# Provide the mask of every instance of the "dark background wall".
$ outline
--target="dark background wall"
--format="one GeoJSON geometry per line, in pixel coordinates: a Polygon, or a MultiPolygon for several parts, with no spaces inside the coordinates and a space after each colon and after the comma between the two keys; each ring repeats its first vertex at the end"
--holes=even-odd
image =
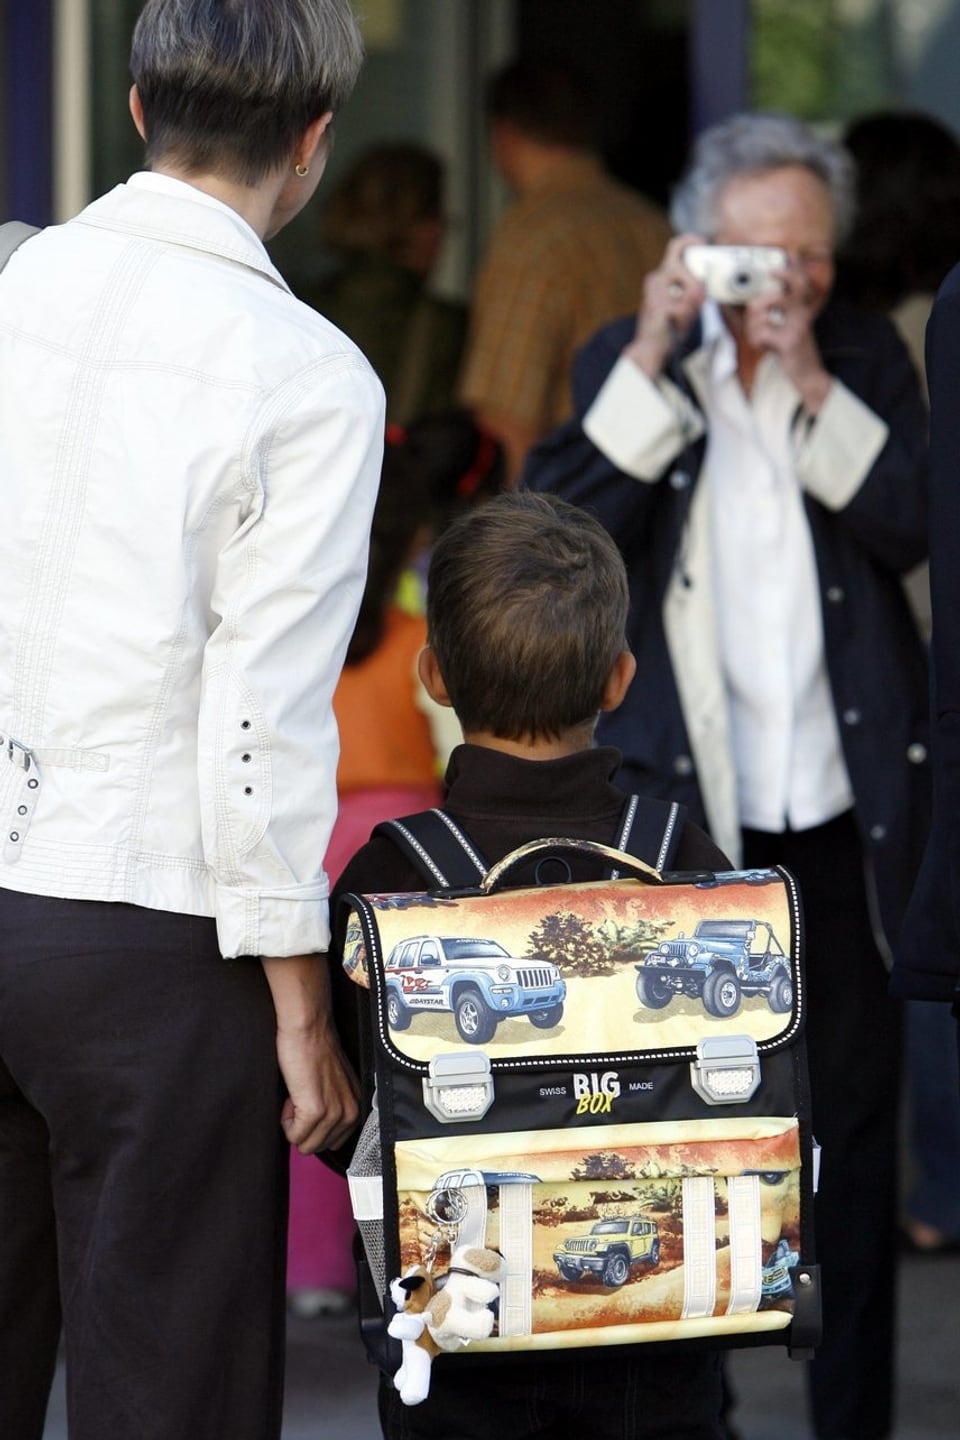
{"type": "Polygon", "coordinates": [[[687,0],[564,0],[519,0],[517,15],[517,49],[520,56],[543,56],[573,65],[596,98],[603,100],[605,158],[613,173],[658,200],[665,201],[671,184],[681,170],[688,145],[691,119],[689,30],[691,5],[687,0]]]}

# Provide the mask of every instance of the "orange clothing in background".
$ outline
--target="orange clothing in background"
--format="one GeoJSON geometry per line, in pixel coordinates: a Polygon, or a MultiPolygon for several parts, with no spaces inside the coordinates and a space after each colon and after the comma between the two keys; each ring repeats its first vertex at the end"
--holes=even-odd
{"type": "MultiPolygon", "coordinates": [[[[440,802],[436,754],[427,717],[420,709],[416,659],[426,640],[426,621],[393,605],[386,610],[383,634],[373,653],[357,665],[344,667],[334,695],[333,706],[340,733],[341,752],[337,775],[339,811],[324,862],[331,884],[380,821],[432,807],[440,802]]],[[[287,1283],[289,1293],[307,1307],[299,1313],[322,1313],[338,1296],[352,1295],[356,1283],[352,1249],[354,1224],[346,1182],[327,1167],[291,1148],[287,1283]]]]}
{"type": "Polygon", "coordinates": [[[337,773],[337,787],[340,797],[357,790],[429,786],[436,783],[436,754],[428,721],[416,702],[417,687],[416,664],[418,654],[426,642],[426,622],[422,616],[413,616],[392,605],[386,612],[384,633],[374,652],[357,665],[345,666],[334,696],[334,709],[340,733],[341,754],[337,773]]]}
{"type": "Polygon", "coordinates": [[[576,156],[510,205],[497,227],[474,287],[466,358],[459,388],[461,401],[470,408],[518,423],[539,437],[568,418],[574,410],[569,376],[576,351],[604,322],[638,308],[644,276],[659,265],[671,233],[666,216],[649,200],[606,175],[592,156],[576,156]]]}

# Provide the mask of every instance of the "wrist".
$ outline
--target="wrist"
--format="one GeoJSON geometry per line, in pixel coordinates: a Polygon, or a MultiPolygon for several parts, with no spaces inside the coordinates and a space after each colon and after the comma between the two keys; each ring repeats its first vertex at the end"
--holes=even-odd
{"type": "Polygon", "coordinates": [[[330,1019],[330,985],[327,956],[318,954],[284,957],[262,957],[261,961],[272,995],[278,1028],[288,1035],[314,1036],[329,1027],[330,1019]]]}
{"type": "Polygon", "coordinates": [[[794,382],[800,395],[804,411],[808,416],[815,417],[823,407],[829,393],[832,383],[832,377],[824,370],[820,370],[800,380],[794,382]]]}
{"type": "Polygon", "coordinates": [[[621,354],[632,362],[652,380],[656,380],[662,371],[666,358],[666,352],[663,347],[652,342],[639,333],[636,338],[623,348],[621,354]]]}

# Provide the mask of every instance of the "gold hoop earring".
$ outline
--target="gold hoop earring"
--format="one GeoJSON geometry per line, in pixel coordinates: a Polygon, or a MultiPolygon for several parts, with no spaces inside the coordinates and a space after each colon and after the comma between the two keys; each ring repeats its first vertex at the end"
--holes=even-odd
{"type": "Polygon", "coordinates": [[[301,163],[298,163],[294,166],[296,175],[300,178],[305,178],[309,172],[309,167],[301,163]]]}

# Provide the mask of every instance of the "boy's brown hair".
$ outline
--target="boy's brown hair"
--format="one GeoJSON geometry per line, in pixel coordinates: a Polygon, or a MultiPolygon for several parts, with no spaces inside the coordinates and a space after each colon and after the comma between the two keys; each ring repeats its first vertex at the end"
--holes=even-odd
{"type": "Polygon", "coordinates": [[[629,599],[625,566],[616,544],[595,518],[582,510],[547,495],[511,492],[494,498],[457,520],[436,543],[429,570],[427,610],[428,635],[451,702],[465,733],[484,731],[506,740],[554,738],[567,729],[592,722],[601,708],[605,687],[616,659],[626,647],[625,630],[629,599]]]}

